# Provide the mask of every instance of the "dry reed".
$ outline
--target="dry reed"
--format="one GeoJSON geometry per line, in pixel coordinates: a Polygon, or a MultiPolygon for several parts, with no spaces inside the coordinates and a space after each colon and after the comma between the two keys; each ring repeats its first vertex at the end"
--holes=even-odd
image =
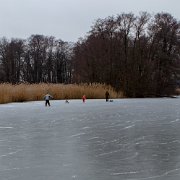
{"type": "Polygon", "coordinates": [[[47,93],[51,94],[55,100],[68,99],[81,99],[84,94],[86,95],[87,99],[100,99],[105,98],[105,92],[108,90],[110,94],[110,98],[119,98],[123,97],[123,93],[117,93],[112,87],[102,84],[89,84],[91,85],[85,84],[79,84],[81,85],[73,84],[66,85],[62,84],[47,84],[43,83],[39,84],[19,84],[15,85],[3,83],[4,84],[0,84],[0,103],[19,102],[32,101],[39,100],[43,100],[44,95],[47,93]]]}
{"type": "Polygon", "coordinates": [[[177,88],[175,92],[176,95],[180,95],[180,88],[177,88]]]}

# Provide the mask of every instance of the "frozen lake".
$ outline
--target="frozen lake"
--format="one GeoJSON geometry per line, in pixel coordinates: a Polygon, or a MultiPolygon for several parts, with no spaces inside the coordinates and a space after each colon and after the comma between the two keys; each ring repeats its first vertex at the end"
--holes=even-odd
{"type": "Polygon", "coordinates": [[[163,98],[161,99],[120,99],[113,102],[105,102],[105,100],[89,100],[84,104],[79,100],[72,100],[68,105],[63,101],[51,101],[51,107],[45,107],[43,102],[13,103],[0,105],[0,180],[147,180],[180,180],[180,98],[163,98]]]}

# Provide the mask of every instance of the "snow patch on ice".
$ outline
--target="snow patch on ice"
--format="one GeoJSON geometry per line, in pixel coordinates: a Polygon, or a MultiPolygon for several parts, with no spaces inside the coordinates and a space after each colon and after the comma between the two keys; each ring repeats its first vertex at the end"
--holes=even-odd
{"type": "Polygon", "coordinates": [[[177,119],[173,121],[170,121],[170,123],[172,123],[180,121],[180,119],[177,119]]]}
{"type": "Polygon", "coordinates": [[[72,135],[69,137],[78,137],[87,133],[79,133],[77,134],[72,135]]]}

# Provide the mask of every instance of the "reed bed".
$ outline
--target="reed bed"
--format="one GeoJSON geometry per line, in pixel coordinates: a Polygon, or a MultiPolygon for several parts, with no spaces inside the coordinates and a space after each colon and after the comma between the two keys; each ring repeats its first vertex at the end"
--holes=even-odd
{"type": "Polygon", "coordinates": [[[105,92],[108,90],[110,94],[110,98],[119,98],[123,97],[123,93],[118,93],[110,86],[109,86],[102,84],[79,84],[81,85],[74,84],[70,84],[66,85],[62,84],[47,84],[43,83],[39,84],[17,84],[15,85],[3,83],[4,84],[0,84],[0,103],[18,102],[33,101],[43,100],[44,95],[48,93],[52,95],[55,100],[70,99],[81,99],[84,94],[86,95],[87,99],[104,99],[105,97],[105,92]]]}
{"type": "Polygon", "coordinates": [[[176,95],[180,95],[180,88],[177,88],[175,92],[176,95]]]}

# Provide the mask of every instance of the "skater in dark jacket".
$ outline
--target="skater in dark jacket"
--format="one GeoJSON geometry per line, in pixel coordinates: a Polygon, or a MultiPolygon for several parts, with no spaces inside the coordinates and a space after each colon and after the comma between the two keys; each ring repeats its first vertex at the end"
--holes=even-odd
{"type": "Polygon", "coordinates": [[[110,95],[108,91],[106,91],[105,94],[106,102],[110,101],[109,100],[110,95]]]}
{"type": "Polygon", "coordinates": [[[44,97],[45,102],[45,106],[48,106],[46,105],[50,106],[50,99],[54,98],[49,94],[46,94],[44,97]]]}

